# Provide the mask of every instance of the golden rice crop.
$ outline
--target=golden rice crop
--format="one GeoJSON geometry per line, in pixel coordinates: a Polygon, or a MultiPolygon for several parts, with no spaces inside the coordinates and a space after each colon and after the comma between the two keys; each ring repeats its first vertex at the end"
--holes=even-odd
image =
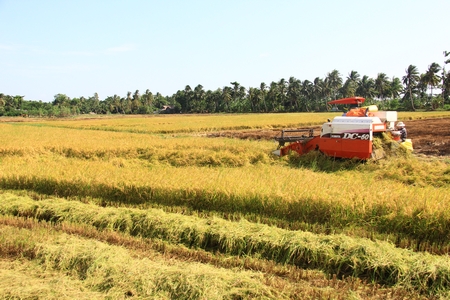
{"type": "MultiPolygon", "coordinates": [[[[351,275],[388,284],[396,284],[425,293],[439,293],[440,289],[449,289],[446,256],[440,257],[398,249],[387,243],[356,238],[360,236],[393,240],[399,245],[444,253],[448,250],[450,235],[450,169],[446,161],[422,161],[408,157],[363,164],[356,164],[331,160],[322,168],[317,156],[303,163],[292,157],[278,159],[270,154],[277,144],[270,141],[253,141],[224,138],[206,138],[205,132],[225,130],[296,127],[321,124],[327,118],[332,118],[336,113],[314,114],[181,115],[122,118],[109,117],[84,120],[34,120],[18,123],[0,122],[0,189],[25,190],[42,200],[48,195],[79,199],[92,204],[57,199],[33,201],[0,192],[2,207],[0,214],[18,215],[57,222],[87,223],[99,229],[115,230],[138,236],[164,239],[170,243],[215,250],[234,255],[250,255],[284,263],[323,269],[330,274],[351,275]],[[274,224],[280,221],[285,228],[321,228],[320,232],[345,232],[350,236],[336,235],[324,236],[285,230],[245,221],[242,217],[274,224]],[[226,222],[216,217],[231,215],[240,222],[226,222]],[[163,207],[178,214],[165,213],[152,207],[163,207]]],[[[96,251],[88,253],[88,247],[97,247],[112,257],[118,255],[130,255],[97,242],[72,240],[66,236],[60,240],[41,235],[6,232],[0,245],[12,255],[19,253],[31,258],[48,237],[49,243],[39,258],[42,265],[56,272],[64,272],[84,281],[73,281],[81,290],[94,292],[113,282],[118,284],[106,289],[114,296],[123,293],[121,282],[128,282],[134,278],[100,274],[95,279],[89,268],[102,260],[96,251]],[[4,240],[11,234],[12,240],[4,240]]],[[[227,278],[210,270],[190,271],[190,266],[176,265],[188,271],[182,274],[163,267],[153,278],[168,278],[169,286],[165,286],[162,279],[149,288],[136,283],[145,295],[182,297],[181,286],[191,297],[216,296],[204,293],[208,287],[200,274],[210,274],[224,281],[218,289],[233,290],[233,284],[227,278]],[[151,288],[160,285],[162,295],[151,288]],[[196,278],[192,281],[185,278],[188,273],[196,278]]],[[[247,291],[268,297],[281,297],[279,292],[253,282],[243,287],[247,291]]],[[[110,274],[119,274],[142,262],[132,258],[117,269],[108,262],[100,266],[110,274]]],[[[424,113],[398,113],[401,120],[422,118],[424,113]]],[[[428,113],[427,117],[437,117],[448,112],[428,113]]],[[[26,294],[10,294],[17,297],[31,295],[26,294]]]]}
{"type": "MultiPolygon", "coordinates": [[[[101,131],[119,131],[137,133],[159,133],[163,134],[174,133],[186,133],[212,131],[227,130],[254,129],[266,129],[320,125],[329,118],[340,115],[340,113],[332,112],[325,112],[323,113],[294,113],[272,114],[230,114],[208,115],[174,115],[134,116],[101,116],[86,118],[82,116],[78,118],[61,120],[57,119],[44,120],[40,119],[32,119],[26,122],[19,122],[22,124],[30,124],[38,126],[80,129],[89,129],[101,131]]],[[[450,117],[450,112],[446,111],[433,111],[431,112],[398,112],[398,118],[402,120],[410,120],[427,118],[450,117]]]]}
{"type": "MultiPolygon", "coordinates": [[[[93,197],[101,199],[105,203],[128,205],[148,205],[183,206],[191,209],[232,213],[252,214],[294,222],[314,223],[339,228],[362,226],[369,232],[392,233],[415,239],[448,244],[447,225],[449,221],[449,186],[444,183],[439,187],[429,184],[405,185],[406,176],[395,177],[402,168],[387,164],[383,169],[371,165],[363,166],[362,171],[357,170],[328,173],[317,172],[304,168],[293,168],[286,165],[285,161],[272,158],[265,152],[270,146],[270,142],[257,142],[223,139],[211,139],[200,149],[188,143],[197,140],[201,146],[201,138],[189,137],[184,139],[187,146],[177,151],[177,144],[167,144],[173,146],[172,150],[154,149],[134,149],[130,146],[123,149],[115,149],[110,141],[96,145],[93,137],[86,149],[72,144],[63,151],[59,147],[43,146],[41,150],[26,147],[18,148],[9,154],[6,149],[0,164],[0,183],[3,188],[32,190],[40,193],[74,197],[93,197]],[[364,171],[366,167],[373,172],[364,171]]],[[[441,170],[434,175],[445,179],[450,174],[444,174],[443,166],[435,165],[434,169],[441,170]]],[[[424,167],[423,172],[434,173],[424,167]]],[[[107,133],[112,136],[123,133],[107,133]]],[[[51,142],[43,140],[42,144],[51,142]]]]}
{"type": "MultiPolygon", "coordinates": [[[[388,285],[398,285],[431,295],[448,289],[450,282],[450,266],[447,258],[395,248],[392,244],[380,241],[374,242],[367,239],[352,238],[342,235],[316,235],[306,232],[284,230],[260,224],[251,223],[244,220],[235,223],[215,218],[202,219],[192,216],[184,216],[180,214],[168,214],[156,209],[143,210],[123,208],[104,208],[93,205],[67,201],[63,199],[52,199],[37,201],[22,197],[17,197],[6,194],[1,197],[0,210],[4,215],[26,216],[56,222],[71,222],[95,226],[96,228],[121,231],[137,236],[167,240],[175,244],[180,243],[189,246],[215,250],[235,255],[251,255],[284,263],[292,264],[307,268],[319,268],[330,274],[360,277],[388,285]]],[[[57,254],[57,259],[50,259],[50,267],[64,270],[70,267],[70,271],[81,278],[87,278],[90,273],[89,269],[96,268],[96,261],[91,256],[105,251],[103,246],[87,245],[85,249],[70,245],[70,250],[64,247],[64,243],[60,242],[58,247],[50,246],[57,254]]],[[[5,233],[2,244],[11,244],[10,239],[14,239],[16,245],[18,240],[5,233]]],[[[42,247],[41,243],[27,242],[24,247],[42,247]]],[[[36,256],[41,257],[47,250],[39,250],[36,256]]],[[[113,257],[127,257],[119,251],[113,257]]]]}
{"type": "Polygon", "coordinates": [[[75,120],[71,121],[65,120],[39,121],[39,126],[44,126],[81,129],[88,129],[104,131],[120,131],[136,133],[160,133],[164,134],[173,133],[183,133],[228,130],[250,129],[273,128],[278,128],[288,126],[295,126],[318,125],[328,118],[331,118],[337,115],[336,113],[328,113],[306,114],[296,113],[298,114],[236,114],[206,115],[164,115],[127,118],[106,118],[88,119],[80,121],[75,120]]]}
{"type": "Polygon", "coordinates": [[[229,121],[237,126],[269,126],[276,118],[291,123],[293,117],[306,124],[310,118],[318,119],[318,114],[171,116],[159,116],[147,118],[110,118],[38,122],[0,123],[2,142],[0,146],[0,183],[3,188],[26,189],[40,193],[73,197],[93,197],[101,199],[103,204],[180,206],[195,210],[250,214],[293,222],[324,225],[329,228],[364,227],[368,232],[399,233],[404,237],[440,243],[448,243],[446,227],[450,219],[448,208],[450,173],[445,162],[421,162],[404,159],[357,166],[350,170],[339,167],[339,162],[330,161],[337,168],[330,172],[322,172],[314,166],[315,161],[311,161],[311,167],[297,165],[288,159],[279,159],[270,155],[276,144],[269,141],[252,141],[224,138],[209,138],[196,134],[153,134],[145,133],[168,125],[174,133],[191,124],[192,130],[226,128],[229,121]],[[130,133],[127,128],[144,128],[143,133],[130,133]],[[104,124],[95,130],[82,130],[100,122],[104,124]],[[118,130],[101,129],[110,126],[118,130]]]}
{"type": "MultiPolygon", "coordinates": [[[[179,244],[173,245],[161,240],[143,239],[112,231],[100,231],[86,225],[63,222],[56,224],[29,219],[15,217],[1,216],[0,223],[4,226],[10,226],[11,231],[14,231],[7,243],[0,244],[7,246],[13,244],[19,240],[25,241],[14,255],[21,258],[16,260],[0,260],[0,294],[10,297],[22,298],[69,299],[103,299],[107,296],[102,292],[90,290],[84,286],[85,281],[62,274],[57,270],[43,269],[44,265],[40,265],[36,260],[27,260],[23,258],[36,258],[32,254],[37,248],[28,246],[39,241],[50,245],[52,239],[49,236],[56,236],[63,232],[78,236],[101,241],[127,248],[129,255],[136,259],[147,258],[152,261],[162,261],[162,265],[175,261],[196,263],[201,262],[223,268],[232,269],[234,274],[243,269],[258,273],[259,277],[252,277],[263,286],[271,287],[278,299],[288,298],[315,299],[347,299],[355,296],[366,299],[395,299],[399,298],[418,299],[426,299],[426,297],[400,287],[383,287],[379,285],[365,282],[357,278],[350,277],[340,280],[334,275],[328,278],[322,272],[315,270],[306,270],[288,265],[277,264],[271,261],[248,257],[241,257],[209,253],[200,249],[190,249],[179,244]],[[19,235],[17,228],[25,228],[28,230],[21,230],[19,235]],[[45,232],[44,236],[39,237],[41,232],[45,232]],[[21,251],[27,248],[33,251],[21,251]]],[[[124,281],[119,283],[128,291],[125,296],[131,296],[135,288],[133,282],[124,281]]],[[[229,291],[216,290],[216,294],[229,295],[229,291]]],[[[195,285],[195,278],[190,284],[195,285]]],[[[135,294],[135,298],[142,298],[135,294]]],[[[252,296],[246,293],[247,298],[252,296]]],[[[257,297],[258,293],[252,297],[257,297]]]]}
{"type": "MultiPolygon", "coordinates": [[[[22,246],[29,253],[34,251],[34,255],[25,257],[39,264],[43,270],[57,272],[63,274],[63,282],[70,280],[76,282],[95,297],[95,292],[100,293],[105,297],[118,299],[122,297],[184,299],[217,299],[243,297],[247,296],[273,298],[284,298],[283,294],[270,287],[263,284],[262,274],[256,272],[221,269],[193,262],[165,261],[157,256],[153,259],[133,257],[127,250],[121,247],[108,245],[98,241],[83,239],[61,233],[57,234],[51,231],[39,232],[7,227],[0,227],[1,236],[5,237],[2,243],[15,243],[19,240],[28,240],[22,246]]],[[[20,294],[20,290],[16,290],[3,286],[3,294],[20,294]]]]}
{"type": "Polygon", "coordinates": [[[90,290],[84,286],[82,281],[75,278],[71,278],[59,272],[51,270],[45,270],[35,262],[22,259],[13,261],[9,259],[0,259],[0,292],[2,299],[46,299],[50,300],[71,299],[89,300],[100,299],[104,299],[105,295],[100,292],[90,290]]]}

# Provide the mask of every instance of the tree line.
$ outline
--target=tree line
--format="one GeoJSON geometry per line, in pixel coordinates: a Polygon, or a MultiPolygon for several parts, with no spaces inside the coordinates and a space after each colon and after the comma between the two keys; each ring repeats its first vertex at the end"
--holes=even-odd
{"type": "Polygon", "coordinates": [[[165,113],[262,113],[285,112],[307,112],[328,111],[333,108],[326,102],[336,99],[355,96],[360,96],[366,98],[366,104],[377,104],[381,109],[390,110],[443,109],[450,110],[450,72],[445,70],[445,66],[450,63],[450,52],[444,51],[444,62],[442,67],[437,63],[431,63],[424,73],[420,73],[416,66],[411,65],[406,68],[404,76],[390,78],[384,73],[379,73],[375,79],[365,75],[361,76],[357,71],[351,71],[345,78],[337,70],[333,70],[327,74],[325,78],[316,77],[313,81],[307,80],[301,80],[291,76],[287,81],[283,78],[276,82],[271,82],[269,86],[263,82],[259,87],[246,88],[236,81],[227,86],[213,90],[207,90],[200,84],[192,88],[188,85],[171,96],[164,96],[159,93],[153,94],[148,88],[142,95],[137,89],[134,93],[128,92],[124,98],[117,95],[109,96],[101,100],[96,92],[90,97],[71,98],[64,94],[56,94],[52,102],[46,102],[31,100],[25,100],[23,96],[13,96],[0,93],[0,116],[21,116],[62,117],[81,114],[142,114],[165,113]]]}

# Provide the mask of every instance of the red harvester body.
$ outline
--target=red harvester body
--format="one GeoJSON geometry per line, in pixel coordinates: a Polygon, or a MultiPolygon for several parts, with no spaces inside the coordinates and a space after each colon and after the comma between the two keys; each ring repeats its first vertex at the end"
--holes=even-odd
{"type": "MultiPolygon", "coordinates": [[[[331,157],[368,159],[376,156],[373,150],[373,139],[374,135],[384,132],[394,130],[394,125],[397,120],[397,111],[379,111],[375,105],[362,108],[357,106],[351,109],[345,114],[323,124],[320,135],[314,136],[312,129],[283,130],[280,136],[274,139],[279,142],[279,148],[272,153],[281,156],[289,154],[289,152],[294,151],[302,155],[314,150],[318,150],[331,157]],[[293,134],[301,132],[308,133],[299,136],[293,134]]],[[[341,104],[360,105],[365,99],[361,97],[352,97],[327,102],[330,104],[341,104]]]]}

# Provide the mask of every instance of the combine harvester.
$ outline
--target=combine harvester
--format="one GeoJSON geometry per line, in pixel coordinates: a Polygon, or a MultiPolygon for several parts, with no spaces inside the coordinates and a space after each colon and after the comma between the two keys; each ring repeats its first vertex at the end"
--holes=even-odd
{"type": "MultiPolygon", "coordinates": [[[[279,142],[278,149],[272,153],[281,157],[294,151],[302,155],[314,150],[319,151],[331,157],[340,158],[358,158],[362,160],[366,160],[370,158],[378,159],[384,157],[384,151],[381,149],[373,149],[373,138],[382,135],[382,133],[390,133],[392,139],[400,142],[400,137],[399,132],[395,130],[395,123],[397,120],[397,111],[379,111],[375,105],[371,105],[366,107],[360,107],[366,98],[358,97],[351,97],[328,102],[328,104],[347,104],[352,107],[347,113],[323,124],[320,135],[314,136],[312,129],[307,129],[283,130],[280,136],[274,138],[279,142]],[[299,137],[298,133],[303,133],[299,137]]],[[[402,143],[407,149],[412,150],[411,140],[407,140],[406,143],[402,143]]]]}

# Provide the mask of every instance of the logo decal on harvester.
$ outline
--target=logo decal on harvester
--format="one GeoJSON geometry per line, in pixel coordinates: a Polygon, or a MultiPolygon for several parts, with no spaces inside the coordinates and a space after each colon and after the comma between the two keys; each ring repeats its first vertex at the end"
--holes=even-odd
{"type": "Polygon", "coordinates": [[[355,139],[368,140],[370,139],[370,135],[369,134],[351,133],[344,133],[343,137],[341,138],[346,139],[355,139]]]}

